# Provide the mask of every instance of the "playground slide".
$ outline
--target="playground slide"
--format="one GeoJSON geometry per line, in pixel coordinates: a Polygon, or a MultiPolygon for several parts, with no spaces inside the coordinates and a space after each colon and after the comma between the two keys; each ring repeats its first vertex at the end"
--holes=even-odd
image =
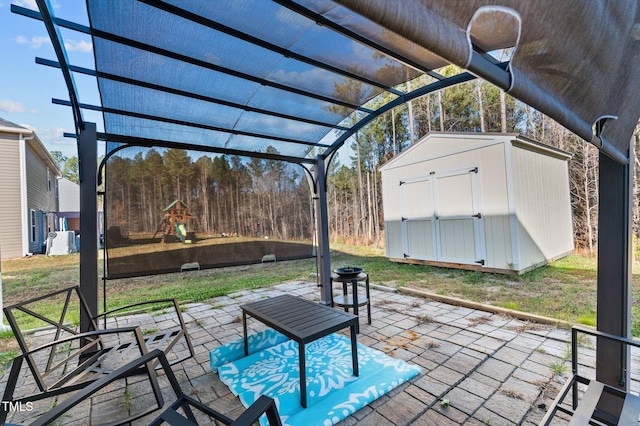
{"type": "Polygon", "coordinates": [[[177,221],[175,225],[176,233],[177,235],[182,242],[184,242],[186,237],[187,231],[186,227],[184,223],[177,223],[177,221]]]}

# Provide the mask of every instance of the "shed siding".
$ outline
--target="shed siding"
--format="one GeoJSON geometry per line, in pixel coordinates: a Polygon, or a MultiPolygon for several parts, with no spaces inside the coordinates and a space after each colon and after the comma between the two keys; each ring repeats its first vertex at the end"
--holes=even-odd
{"type": "Polygon", "coordinates": [[[484,220],[486,253],[486,266],[503,269],[509,269],[513,268],[512,243],[512,237],[509,222],[510,217],[507,184],[507,176],[504,143],[486,148],[485,161],[486,166],[481,168],[482,207],[484,220]]]}
{"type": "Polygon", "coordinates": [[[411,258],[406,261],[424,260],[477,270],[480,259],[484,261],[484,266],[489,269],[520,272],[571,252],[573,245],[567,154],[515,134],[429,134],[416,144],[383,166],[381,170],[388,257],[402,259],[405,253],[411,258]],[[431,195],[433,201],[432,208],[428,208],[428,199],[431,195]],[[432,185],[415,185],[422,182],[432,185]]]}
{"type": "Polygon", "coordinates": [[[20,176],[19,143],[18,135],[13,135],[5,134],[0,137],[0,201],[0,218],[2,225],[0,228],[0,253],[2,259],[9,259],[23,256],[22,241],[22,225],[20,189],[20,176]]]}
{"type": "Polygon", "coordinates": [[[386,253],[387,257],[394,258],[403,258],[402,227],[401,229],[402,224],[400,220],[396,221],[385,221],[386,253]]]}
{"type": "Polygon", "coordinates": [[[398,181],[399,183],[398,173],[394,171],[390,171],[389,173],[381,173],[381,183],[384,213],[384,220],[390,222],[397,221],[401,220],[399,192],[398,181]]]}
{"type": "Polygon", "coordinates": [[[484,227],[485,225],[486,261],[487,266],[503,269],[514,269],[512,250],[512,242],[509,218],[506,214],[500,216],[485,216],[484,227]]]}
{"type": "Polygon", "coordinates": [[[432,230],[432,221],[412,221],[414,222],[406,222],[407,230],[408,254],[410,254],[412,258],[435,260],[435,254],[433,248],[433,240],[434,236],[432,230]]]}
{"type": "MultiPolygon", "coordinates": [[[[387,250],[389,257],[402,258],[402,252],[397,250],[402,247],[401,219],[403,215],[400,181],[428,177],[432,171],[437,173],[469,167],[478,167],[480,178],[480,211],[485,219],[484,233],[486,248],[485,266],[506,269],[512,267],[511,240],[507,192],[504,144],[498,142],[485,146],[489,139],[483,140],[484,146],[452,154],[441,155],[442,150],[435,148],[439,144],[452,142],[450,138],[443,141],[438,138],[433,138],[420,145],[406,158],[400,158],[389,167],[384,169],[382,175],[383,201],[386,226],[387,250]],[[427,157],[429,147],[434,147],[436,154],[427,157]],[[389,224],[398,222],[390,229],[389,224]]],[[[431,229],[414,229],[419,223],[415,223],[413,228],[416,233],[409,240],[409,248],[416,248],[417,238],[425,238],[432,235],[431,229]]],[[[430,242],[420,248],[419,252],[409,254],[416,257],[431,258],[435,256],[430,242]]],[[[472,257],[468,252],[474,241],[459,242],[460,247],[456,248],[446,244],[450,252],[456,253],[460,250],[472,257]]],[[[472,140],[473,143],[465,142],[469,148],[479,144],[477,140],[472,140]]],[[[449,191],[444,197],[456,197],[456,191],[449,191]]]]}
{"type": "Polygon", "coordinates": [[[518,147],[514,147],[514,183],[517,201],[516,206],[516,213],[519,226],[519,230],[521,257],[521,268],[526,268],[567,253],[573,250],[573,237],[567,161],[546,156],[518,147]]]}
{"type": "Polygon", "coordinates": [[[56,174],[55,170],[49,169],[49,176],[47,176],[48,167],[28,143],[27,145],[26,154],[27,186],[27,207],[29,211],[32,209],[36,211],[37,229],[35,242],[29,241],[29,251],[33,253],[37,253],[41,252],[42,246],[47,234],[50,230],[54,230],[55,224],[55,217],[46,213],[57,211],[56,194],[56,174]],[[43,211],[45,214],[39,214],[43,211]],[[50,189],[48,177],[50,181],[50,189]]]}

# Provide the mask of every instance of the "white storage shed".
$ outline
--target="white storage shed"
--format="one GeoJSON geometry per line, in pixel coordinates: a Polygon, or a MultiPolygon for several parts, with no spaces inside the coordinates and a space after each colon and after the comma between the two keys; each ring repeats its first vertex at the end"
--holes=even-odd
{"type": "Polygon", "coordinates": [[[570,253],[573,249],[573,237],[568,168],[569,154],[516,134],[494,133],[430,133],[411,147],[384,165],[381,170],[387,257],[394,261],[425,264],[493,272],[520,274],[570,253]]]}

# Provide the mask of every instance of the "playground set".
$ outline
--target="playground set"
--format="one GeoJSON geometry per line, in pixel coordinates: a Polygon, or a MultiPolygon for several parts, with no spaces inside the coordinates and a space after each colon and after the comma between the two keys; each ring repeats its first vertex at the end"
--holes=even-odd
{"type": "Polygon", "coordinates": [[[184,243],[188,244],[194,242],[195,238],[195,232],[188,232],[186,223],[187,219],[194,218],[188,212],[188,207],[180,200],[175,200],[163,210],[165,213],[164,219],[160,224],[153,237],[155,239],[156,235],[164,229],[164,232],[162,242],[167,243],[171,243],[179,240],[184,243]]]}

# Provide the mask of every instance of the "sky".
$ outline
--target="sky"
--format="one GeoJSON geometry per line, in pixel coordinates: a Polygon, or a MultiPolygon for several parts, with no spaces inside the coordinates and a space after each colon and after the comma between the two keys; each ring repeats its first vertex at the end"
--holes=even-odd
{"type": "MultiPolygon", "coordinates": [[[[11,122],[33,130],[49,151],[61,151],[66,157],[77,156],[76,139],[66,138],[62,134],[75,132],[72,112],[70,107],[52,104],[52,98],[68,100],[69,98],[62,74],[59,69],[36,64],[34,58],[39,57],[56,61],[56,57],[43,22],[11,13],[10,8],[11,3],[27,8],[37,10],[35,0],[0,0],[0,50],[3,60],[0,69],[0,117],[11,122]]],[[[91,40],[89,36],[61,28],[62,35],[71,64],[94,69],[91,40]]],[[[85,0],[50,0],[56,17],[87,25],[85,0]]],[[[85,76],[74,74],[81,102],[100,106],[99,96],[95,79],[85,76]]],[[[99,132],[104,130],[100,113],[83,111],[85,120],[96,123],[99,132]]],[[[346,143],[339,153],[341,164],[350,164],[349,156],[353,154],[346,143]]]]}
{"type": "MultiPolygon", "coordinates": [[[[0,0],[0,49],[3,59],[0,69],[0,117],[16,124],[34,130],[49,151],[60,151],[67,157],[77,155],[76,143],[75,139],[62,137],[64,132],[74,133],[73,115],[70,108],[52,104],[52,98],[69,100],[68,93],[60,70],[36,64],[35,57],[57,60],[43,22],[10,13],[10,0],[0,0]]],[[[91,41],[89,37],[77,33],[67,34],[63,33],[71,63],[91,67],[93,60],[91,41]]],[[[84,0],[57,0],[52,2],[55,16],[85,24],[87,20],[84,0]]],[[[81,95],[90,96],[79,100],[83,103],[100,104],[95,83],[87,80],[79,80],[76,76],[76,83],[80,86],[89,88],[89,90],[81,90],[81,95]]],[[[14,0],[13,4],[37,10],[35,0],[14,0]]],[[[98,113],[90,117],[93,122],[99,120],[98,127],[103,126],[98,113]]]]}

